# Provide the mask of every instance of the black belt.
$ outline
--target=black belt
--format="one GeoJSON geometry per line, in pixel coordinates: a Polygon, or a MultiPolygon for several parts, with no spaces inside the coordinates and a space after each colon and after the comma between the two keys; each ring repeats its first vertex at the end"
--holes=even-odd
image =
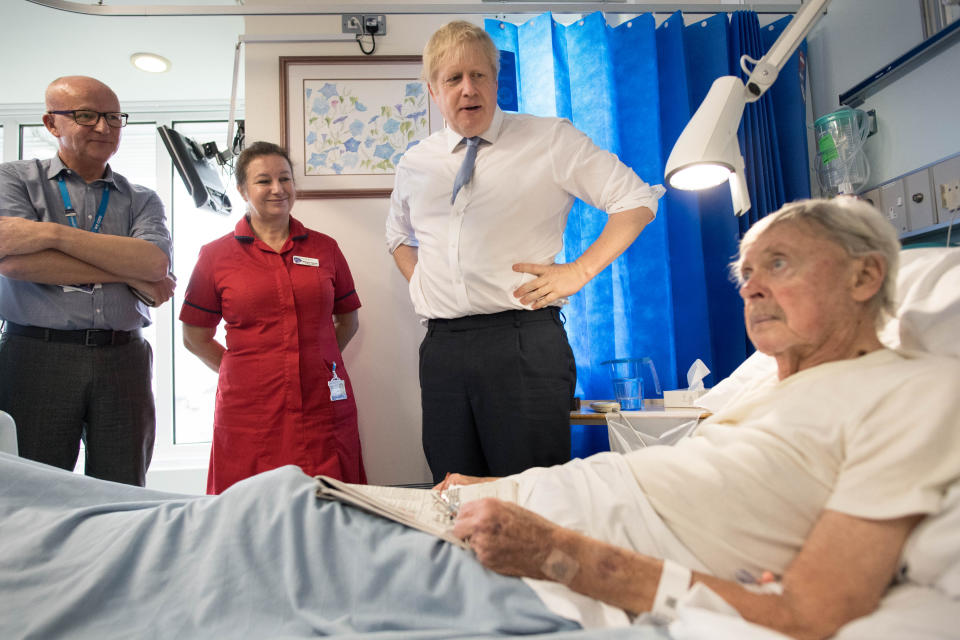
{"type": "Polygon", "coordinates": [[[428,328],[432,330],[451,331],[461,331],[488,328],[497,326],[512,325],[519,326],[526,323],[551,321],[562,318],[559,308],[551,306],[535,310],[510,310],[489,314],[479,314],[450,319],[428,319],[428,328]]]}
{"type": "Polygon", "coordinates": [[[61,330],[30,326],[25,326],[6,321],[3,326],[3,333],[43,340],[49,342],[76,344],[87,346],[115,346],[124,345],[141,337],[141,330],[127,331],[119,331],[95,329],[79,330],[61,330]]]}

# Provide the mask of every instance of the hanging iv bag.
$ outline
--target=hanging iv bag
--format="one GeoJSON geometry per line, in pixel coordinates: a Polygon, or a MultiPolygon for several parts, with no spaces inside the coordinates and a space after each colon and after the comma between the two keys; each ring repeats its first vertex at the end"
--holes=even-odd
{"type": "Polygon", "coordinates": [[[864,150],[864,144],[870,133],[869,118],[864,111],[846,107],[821,117],[814,122],[814,131],[817,147],[817,177],[823,194],[831,197],[840,194],[853,194],[869,180],[870,168],[864,150]]]}

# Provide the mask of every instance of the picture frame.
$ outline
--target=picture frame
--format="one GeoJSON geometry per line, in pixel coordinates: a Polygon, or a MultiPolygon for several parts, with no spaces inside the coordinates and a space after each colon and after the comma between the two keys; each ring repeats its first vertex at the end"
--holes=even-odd
{"type": "Polygon", "coordinates": [[[280,57],[281,144],[289,152],[293,165],[298,198],[354,198],[389,197],[393,186],[396,164],[407,149],[443,126],[443,117],[430,98],[426,83],[421,77],[421,55],[404,56],[294,56],[280,57]]]}

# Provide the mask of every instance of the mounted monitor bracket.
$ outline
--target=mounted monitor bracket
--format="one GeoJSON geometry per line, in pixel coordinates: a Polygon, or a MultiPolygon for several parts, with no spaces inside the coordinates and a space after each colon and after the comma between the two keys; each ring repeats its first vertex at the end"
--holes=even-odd
{"type": "Polygon", "coordinates": [[[197,208],[208,208],[216,213],[229,214],[232,208],[216,168],[209,162],[212,157],[222,164],[221,157],[214,142],[199,144],[192,139],[166,126],[158,126],[158,132],[188,192],[197,208]]]}

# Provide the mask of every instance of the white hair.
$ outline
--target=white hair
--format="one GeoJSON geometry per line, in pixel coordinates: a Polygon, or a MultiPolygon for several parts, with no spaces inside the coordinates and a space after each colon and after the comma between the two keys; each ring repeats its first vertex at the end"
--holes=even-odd
{"type": "Polygon", "coordinates": [[[852,259],[871,254],[879,254],[886,263],[886,274],[883,284],[870,302],[878,324],[882,322],[884,313],[894,317],[896,309],[896,282],[900,245],[897,233],[892,224],[873,206],[867,202],[850,196],[840,196],[832,199],[816,199],[802,200],[787,204],[777,211],[760,220],[750,228],[741,240],[737,259],[730,265],[732,274],[737,283],[742,284],[741,264],[746,251],[764,232],[777,225],[789,222],[796,223],[807,223],[812,230],[844,249],[852,259]]]}

